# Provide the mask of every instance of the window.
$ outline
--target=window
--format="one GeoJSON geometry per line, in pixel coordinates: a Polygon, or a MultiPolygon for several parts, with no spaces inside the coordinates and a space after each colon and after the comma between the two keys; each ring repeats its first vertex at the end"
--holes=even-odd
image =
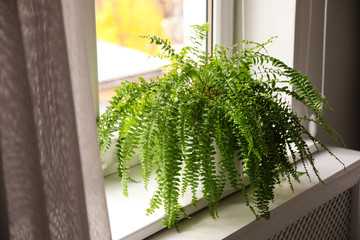
{"type": "Polygon", "coordinates": [[[158,50],[154,44],[149,44],[147,40],[140,38],[135,34],[148,35],[154,35],[170,39],[175,46],[181,46],[183,41],[182,26],[183,13],[182,0],[173,0],[169,1],[157,0],[96,0],[96,7],[97,45],[99,86],[99,93],[100,113],[104,112],[108,101],[111,100],[115,88],[121,86],[121,82],[126,81],[138,81],[138,77],[142,75],[145,79],[154,78],[162,74],[161,66],[166,63],[162,60],[154,58],[149,58],[150,54],[155,54],[158,50]]]}
{"type": "MultiPolygon", "coordinates": [[[[163,73],[161,68],[166,62],[150,56],[158,51],[153,45],[148,44],[147,40],[141,39],[134,34],[147,35],[155,35],[170,39],[175,49],[187,44],[186,38],[189,34],[189,26],[195,24],[202,24],[206,22],[206,0],[95,0],[97,39],[98,78],[100,114],[105,111],[107,103],[111,98],[115,88],[121,86],[122,81],[138,81],[139,75],[145,79],[155,78],[163,73]]],[[[144,190],[142,184],[134,184],[129,187],[129,198],[122,196],[119,180],[116,174],[118,165],[115,159],[114,148],[111,148],[107,153],[104,172],[106,187],[106,191],[111,227],[113,238],[121,238],[131,234],[133,239],[141,239],[161,229],[161,221],[163,213],[159,211],[149,217],[145,215],[149,200],[153,193],[150,186],[148,192],[144,190]],[[151,222],[156,227],[147,227],[151,222]],[[127,214],[132,215],[131,219],[127,218],[127,214]]],[[[140,180],[141,170],[136,158],[131,164],[134,179],[140,180]]]]}
{"type": "Polygon", "coordinates": [[[149,44],[147,40],[140,38],[135,35],[155,35],[164,38],[168,38],[176,49],[180,49],[186,41],[187,31],[190,25],[198,23],[201,24],[206,22],[206,13],[199,14],[198,9],[204,9],[206,1],[172,0],[96,0],[95,4],[96,12],[97,40],[98,73],[99,81],[99,96],[100,114],[104,112],[108,102],[111,98],[115,88],[121,86],[121,82],[126,81],[138,81],[139,75],[145,79],[155,78],[162,74],[162,66],[166,64],[166,61],[155,58],[148,58],[159,51],[154,44],[149,44]]]}
{"type": "MultiPolygon", "coordinates": [[[[159,32],[141,32],[151,28],[141,28],[150,18],[145,18],[145,23],[141,21],[139,27],[129,27],[137,18],[142,16],[140,9],[134,4],[145,5],[144,1],[138,0],[128,1],[122,0],[97,0],[97,16],[104,24],[120,22],[120,26],[114,26],[107,30],[98,30],[99,88],[100,105],[104,107],[111,96],[112,90],[125,80],[137,81],[137,76],[142,76],[146,79],[153,78],[162,73],[161,66],[164,62],[152,58],[148,60],[148,55],[157,51],[151,47],[143,48],[147,43],[140,43],[140,49],[133,50],[137,37],[127,33],[144,34],[152,34],[168,36],[179,46],[187,43],[181,41],[186,39],[188,26],[197,23],[204,23],[208,11],[214,14],[208,14],[208,20],[212,22],[213,34],[211,39],[214,44],[229,46],[236,42],[246,39],[264,43],[271,36],[278,35],[279,37],[269,48],[270,53],[292,65],[294,42],[295,0],[288,3],[276,3],[272,1],[265,3],[261,1],[235,1],[231,0],[225,1],[218,0],[210,1],[177,0],[169,1],[146,1],[147,7],[158,21],[160,28],[157,28],[159,32]],[[116,17],[112,11],[119,12],[121,2],[128,8],[123,14],[133,13],[135,16],[128,16],[129,20],[121,19],[121,15],[116,17]],[[125,31],[125,35],[118,39],[112,34],[118,31],[125,31]],[[180,28],[184,30],[182,35],[177,34],[180,28]],[[171,9],[168,13],[162,12],[167,8],[171,9]],[[106,11],[110,12],[111,17],[105,15],[106,11]],[[174,8],[164,5],[172,3],[174,8]],[[181,19],[173,20],[175,15],[181,19]],[[125,30],[121,29],[123,21],[125,30]],[[182,20],[182,26],[177,24],[182,20]],[[135,67],[129,63],[135,62],[135,67]],[[275,11],[268,11],[269,7],[275,11]],[[158,14],[164,18],[157,18],[158,14]],[[134,29],[141,29],[137,33],[134,29]],[[118,42],[125,45],[119,46],[118,42]],[[178,30],[171,32],[173,28],[178,30]]],[[[107,187],[107,194],[113,237],[119,238],[129,234],[134,238],[142,238],[161,228],[161,222],[162,212],[158,212],[148,217],[144,216],[148,203],[143,201],[152,195],[151,187],[147,193],[141,184],[133,184],[134,188],[128,191],[131,198],[122,197],[119,189],[117,176],[106,177],[107,187]],[[141,216],[133,219],[126,218],[124,211],[130,211],[132,216],[141,216]],[[141,231],[137,231],[140,225],[144,226],[141,231]],[[150,220],[153,226],[146,226],[150,220]],[[143,222],[142,217],[148,218],[143,222]],[[122,202],[117,202],[120,197],[122,202]],[[137,203],[142,200],[142,204],[137,203]]],[[[103,173],[107,175],[116,172],[117,164],[110,158],[106,161],[107,166],[103,173]]],[[[133,166],[135,179],[141,175],[139,166],[133,166]]],[[[113,154],[110,149],[109,156],[113,154]]]]}
{"type": "MultiPolygon", "coordinates": [[[[114,89],[120,86],[123,81],[138,81],[138,77],[142,77],[146,80],[151,78],[155,78],[163,73],[162,66],[166,64],[166,61],[151,56],[159,51],[154,44],[149,44],[147,40],[139,38],[136,34],[143,35],[154,35],[169,39],[176,50],[189,43],[187,38],[190,34],[190,25],[197,24],[202,24],[206,22],[206,8],[207,0],[198,0],[198,1],[186,0],[95,0],[95,6],[96,16],[97,38],[98,80],[98,87],[99,111],[101,115],[104,112],[109,101],[114,94],[114,89]]],[[[110,157],[105,159],[104,172],[104,176],[117,172],[117,163],[110,157]]],[[[114,152],[111,148],[107,156],[113,156],[114,152]]],[[[139,164],[136,160],[131,165],[139,164]]]]}

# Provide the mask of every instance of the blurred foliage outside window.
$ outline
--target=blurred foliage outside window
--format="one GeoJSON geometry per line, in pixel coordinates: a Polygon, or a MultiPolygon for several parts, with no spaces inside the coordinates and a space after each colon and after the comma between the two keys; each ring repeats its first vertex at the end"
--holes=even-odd
{"type": "Polygon", "coordinates": [[[156,54],[158,51],[156,44],[149,44],[149,41],[135,35],[155,35],[159,37],[169,39],[174,47],[178,46],[181,47],[183,43],[183,0],[94,0],[95,2],[97,44],[98,57],[99,97],[100,113],[104,112],[108,103],[114,94],[114,89],[120,86],[122,81],[137,81],[139,76],[144,77],[146,80],[153,79],[162,74],[160,67],[164,64],[153,58],[148,59],[149,55],[156,54]]]}
{"type": "Polygon", "coordinates": [[[148,41],[137,37],[136,34],[147,35],[155,35],[162,38],[167,38],[174,44],[181,44],[182,40],[182,18],[178,16],[182,16],[182,0],[95,0],[96,12],[96,17],[97,39],[140,50],[147,53],[152,54],[157,52],[156,46],[148,44],[148,41]]]}

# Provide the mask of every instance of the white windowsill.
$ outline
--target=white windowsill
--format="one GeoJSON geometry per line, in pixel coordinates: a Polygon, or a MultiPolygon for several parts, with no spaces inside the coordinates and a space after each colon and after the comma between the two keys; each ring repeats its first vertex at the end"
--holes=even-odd
{"type": "MultiPolygon", "coordinates": [[[[162,219],[164,212],[162,208],[156,210],[154,214],[146,216],[146,210],[149,206],[150,200],[157,186],[154,173],[152,175],[149,182],[148,191],[145,190],[142,181],[141,170],[141,166],[139,163],[138,156],[135,156],[133,162],[129,163],[130,168],[129,177],[138,182],[128,182],[128,193],[129,197],[125,197],[122,192],[121,180],[118,176],[117,172],[113,173],[116,169],[117,164],[114,160],[115,156],[108,156],[106,162],[109,163],[108,168],[104,170],[104,181],[111,228],[113,239],[142,239],[163,229],[162,223],[162,219]]],[[[184,206],[187,214],[191,214],[207,206],[206,200],[202,199],[201,185],[200,183],[197,193],[199,201],[196,207],[191,204],[191,195],[190,190],[180,199],[180,203],[184,206]]],[[[234,193],[233,189],[226,186],[223,196],[224,197],[234,193]]],[[[115,154],[114,149],[111,149],[111,155],[115,154]]],[[[240,171],[240,162],[238,162],[237,166],[240,171]]],[[[219,155],[214,158],[216,159],[220,159],[219,155]]],[[[243,183],[247,184],[246,179],[243,183]]]]}
{"type": "MultiPolygon", "coordinates": [[[[145,239],[148,240],[185,240],[196,240],[201,239],[214,240],[223,239],[254,221],[254,216],[247,207],[243,198],[240,193],[235,193],[222,200],[219,209],[219,218],[215,220],[209,216],[207,209],[201,210],[194,214],[191,219],[182,220],[180,224],[180,234],[173,229],[163,230],[145,239]]],[[[275,186],[275,202],[270,205],[270,209],[274,209],[309,189],[320,183],[313,172],[310,171],[311,183],[306,175],[300,176],[301,183],[294,182],[295,193],[293,193],[286,179],[279,185],[275,186]]],[[[315,153],[316,168],[317,167],[323,180],[337,181],[331,178],[337,173],[346,174],[342,165],[338,162],[326,152],[315,153]]],[[[348,169],[352,169],[351,165],[359,165],[360,157],[360,152],[341,148],[332,147],[331,150],[336,156],[338,156],[348,169]]],[[[303,166],[299,166],[299,171],[303,170],[303,166]]],[[[322,185],[325,189],[328,186],[322,185]]]]}
{"type": "MultiPolygon", "coordinates": [[[[111,230],[113,239],[142,239],[163,229],[162,222],[163,210],[158,208],[153,215],[146,216],[146,210],[149,206],[149,202],[156,188],[155,180],[153,176],[150,181],[155,183],[153,184],[149,184],[148,191],[145,190],[142,182],[141,171],[141,166],[138,164],[131,167],[130,175],[132,179],[140,182],[138,183],[128,182],[128,187],[129,197],[125,197],[122,193],[122,188],[120,183],[121,179],[117,176],[117,172],[109,175],[104,172],[104,175],[107,175],[104,180],[111,230]]],[[[196,208],[191,203],[191,196],[189,192],[181,199],[181,203],[185,208],[187,214],[191,214],[206,207],[206,200],[200,200],[196,208]]],[[[230,199],[235,199],[244,205],[244,201],[239,199],[240,194],[236,193],[225,199],[224,199],[220,206],[234,205],[230,199]]],[[[246,222],[252,221],[254,217],[247,207],[239,212],[241,212],[241,219],[246,222]]],[[[224,193],[224,197],[235,192],[230,188],[224,193]]],[[[109,166],[113,166],[110,172],[114,172],[116,163],[112,162],[109,166]]],[[[206,209],[204,210],[206,216],[209,217],[209,221],[212,221],[206,209]]],[[[316,150],[315,146],[309,145],[312,152],[316,150]]],[[[198,194],[199,198],[202,197],[200,188],[198,194]]],[[[220,214],[220,219],[216,221],[223,221],[220,214]]],[[[293,194],[289,194],[285,196],[293,196],[293,194]]],[[[277,203],[281,203],[280,199],[277,203]]],[[[171,232],[174,230],[168,230],[171,232]]]]}

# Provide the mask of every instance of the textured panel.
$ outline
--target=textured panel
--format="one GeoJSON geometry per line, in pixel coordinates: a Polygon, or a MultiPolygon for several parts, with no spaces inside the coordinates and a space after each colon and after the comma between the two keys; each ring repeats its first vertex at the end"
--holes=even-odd
{"type": "MultiPolygon", "coordinates": [[[[6,200],[6,209],[2,210],[1,215],[7,214],[7,225],[0,225],[0,234],[7,231],[10,239],[49,239],[48,222],[46,214],[45,203],[45,193],[42,187],[41,167],[38,160],[40,154],[38,150],[34,117],[32,111],[31,96],[29,89],[24,51],[22,44],[22,39],[16,1],[10,0],[6,1],[0,1],[0,143],[1,147],[0,163],[2,166],[2,175],[0,180],[6,200]]],[[[0,239],[9,239],[1,235],[0,239]]]]}
{"type": "MultiPolygon", "coordinates": [[[[73,95],[80,152],[84,184],[85,197],[90,235],[91,240],[98,239],[102,240],[111,239],[108,215],[106,204],[103,173],[101,166],[97,132],[96,119],[93,103],[93,98],[92,91],[89,79],[92,77],[96,78],[95,82],[97,87],[97,72],[96,43],[95,12],[94,1],[84,0],[62,0],[63,15],[67,45],[72,87],[74,94],[73,95]],[[92,72],[92,76],[88,74],[92,72]]],[[[93,88],[94,92],[98,92],[97,88],[93,88]]],[[[93,94],[98,98],[97,94],[93,94]]]]}
{"type": "Polygon", "coordinates": [[[43,183],[46,201],[45,202],[51,239],[88,239],[88,231],[80,161],[79,147],[77,139],[71,83],[61,4],[60,0],[46,1],[42,0],[36,1],[18,0],[17,3],[26,63],[27,79],[31,95],[32,109],[35,125],[43,183]]]}
{"type": "MultiPolygon", "coordinates": [[[[92,239],[110,239],[101,169],[97,143],[95,115],[93,111],[86,111],[82,109],[93,109],[91,105],[87,107],[82,106],[92,101],[88,69],[79,68],[79,64],[87,64],[86,49],[82,49],[75,53],[69,54],[65,33],[64,17],[62,4],[64,0],[0,0],[0,7],[0,195],[0,239],[92,239]],[[78,81],[82,88],[76,88],[77,100],[88,94],[90,100],[75,103],[83,118],[78,121],[75,108],[72,81],[78,81]],[[75,71],[70,71],[75,66],[70,66],[69,55],[74,59],[80,59],[75,71]],[[90,121],[90,124],[78,131],[77,122],[90,121]],[[90,233],[88,221],[91,217],[92,228],[90,233]],[[83,177],[87,188],[92,190],[85,191],[83,177]],[[88,148],[97,150],[87,152],[88,148]],[[90,139],[82,142],[78,139],[90,139]],[[77,58],[82,53],[84,58],[77,58]],[[82,163],[87,166],[82,168],[82,163]]],[[[79,4],[72,4],[75,13],[81,9],[79,4]]],[[[67,21],[67,26],[71,25],[71,21],[67,21]]],[[[83,20],[77,25],[82,26],[83,20]]]]}
{"type": "Polygon", "coordinates": [[[301,219],[285,228],[277,234],[267,240],[269,240],[319,240],[344,240],[350,238],[350,221],[351,199],[351,189],[345,191],[311,212],[301,219]]]}

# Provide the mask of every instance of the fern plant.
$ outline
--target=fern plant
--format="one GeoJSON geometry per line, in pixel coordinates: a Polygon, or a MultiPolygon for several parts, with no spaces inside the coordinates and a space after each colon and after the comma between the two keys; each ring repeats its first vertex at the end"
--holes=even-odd
{"type": "Polygon", "coordinates": [[[128,175],[129,169],[127,165],[133,158],[137,148],[142,168],[142,175],[146,188],[151,174],[154,169],[158,187],[150,202],[149,215],[162,205],[166,211],[162,223],[167,227],[177,226],[180,214],[186,215],[178,200],[188,188],[192,194],[192,202],[195,206],[198,200],[196,192],[200,185],[204,197],[207,201],[211,216],[217,218],[217,210],[225,185],[229,184],[236,190],[240,190],[245,197],[246,203],[257,218],[269,218],[269,203],[274,200],[274,187],[285,176],[292,187],[292,180],[299,181],[294,159],[299,158],[305,166],[306,160],[321,181],[314,163],[314,158],[303,138],[309,138],[317,148],[321,148],[333,155],[325,145],[311,135],[301,123],[302,120],[312,121],[326,130],[335,140],[339,135],[322,119],[323,107],[329,107],[327,100],[315,90],[306,77],[280,60],[266,54],[265,47],[272,39],[263,44],[248,41],[244,41],[229,48],[216,46],[212,53],[201,51],[201,44],[205,38],[209,25],[205,24],[201,26],[193,25],[194,35],[191,39],[195,46],[182,48],[180,52],[175,51],[168,40],[161,39],[155,36],[140,36],[161,47],[162,51],[158,56],[170,60],[164,75],[148,82],[139,77],[141,83],[124,82],[122,86],[116,89],[116,94],[107,110],[97,121],[102,157],[109,147],[113,132],[117,130],[117,156],[119,164],[118,168],[125,196],[127,193],[127,183],[130,179],[128,175]],[[315,115],[314,119],[298,116],[280,95],[291,96],[313,111],[315,115]],[[215,146],[220,150],[221,158],[219,163],[214,162],[215,146]],[[242,173],[236,169],[234,159],[240,159],[243,166],[242,173]],[[251,190],[249,196],[243,181],[245,175],[248,179],[251,190]],[[248,47],[236,51],[235,46],[245,43],[248,47]],[[286,83],[287,87],[279,87],[279,83],[286,83]],[[251,205],[248,198],[252,197],[254,201],[251,205]]]}

